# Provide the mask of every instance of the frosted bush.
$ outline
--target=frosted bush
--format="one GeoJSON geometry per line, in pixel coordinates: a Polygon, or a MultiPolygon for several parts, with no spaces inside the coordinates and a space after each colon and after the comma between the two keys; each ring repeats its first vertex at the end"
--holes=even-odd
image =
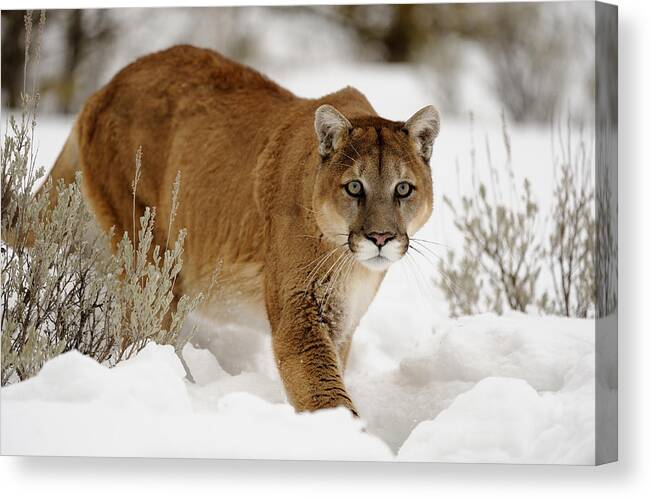
{"type": "Polygon", "coordinates": [[[587,146],[581,135],[573,148],[571,127],[568,119],[567,129],[564,135],[559,129],[558,142],[560,146],[554,167],[556,179],[553,194],[553,204],[551,216],[551,229],[546,254],[553,283],[553,294],[544,293],[540,301],[541,308],[549,313],[575,317],[583,317],[594,316],[596,295],[595,239],[595,192],[592,171],[592,159],[587,146]]]}
{"type": "MultiPolygon", "coordinates": [[[[487,182],[477,180],[476,151],[471,147],[473,196],[462,196],[460,205],[456,205],[446,196],[444,201],[453,214],[455,226],[463,236],[463,255],[460,259],[453,250],[448,251],[447,258],[440,259],[438,266],[440,276],[435,283],[444,293],[452,316],[470,315],[488,311],[502,313],[505,307],[522,312],[534,307],[546,313],[571,317],[589,317],[595,314],[597,272],[595,263],[595,191],[592,172],[592,157],[582,135],[574,142],[569,118],[565,133],[559,129],[554,141],[561,146],[554,158],[555,183],[552,194],[552,205],[547,217],[540,213],[528,179],[524,178],[521,185],[517,184],[511,162],[509,134],[503,117],[503,139],[507,158],[505,166],[499,171],[492,162],[490,147],[486,143],[486,156],[490,174],[487,182]],[[541,286],[538,281],[543,271],[547,270],[551,289],[541,286]],[[548,219],[549,232],[544,231],[542,221],[548,219]]],[[[601,238],[606,242],[614,239],[606,234],[601,238]]]]}
{"type": "Polygon", "coordinates": [[[508,176],[509,196],[503,191],[502,176],[496,166],[492,163],[490,147],[486,142],[486,154],[490,175],[490,186],[477,180],[476,153],[473,145],[471,149],[473,196],[462,196],[461,206],[455,206],[446,195],[443,200],[452,212],[455,226],[463,236],[463,256],[459,261],[453,250],[448,251],[447,259],[440,259],[438,267],[441,278],[436,283],[444,292],[450,306],[450,312],[453,316],[475,314],[484,311],[502,312],[505,305],[511,309],[524,312],[535,301],[537,280],[540,274],[543,249],[539,239],[539,208],[533,198],[529,181],[525,178],[520,189],[516,185],[510,159],[510,140],[503,118],[503,136],[507,159],[504,169],[508,176]]]}
{"type": "MultiPolygon", "coordinates": [[[[180,332],[186,316],[199,305],[203,297],[182,297],[174,304],[173,287],[182,265],[184,231],[168,249],[154,245],[155,210],[147,208],[137,222],[134,209],[134,242],[126,232],[113,253],[110,249],[111,233],[107,234],[100,230],[85,203],[80,189],[81,173],[71,185],[47,183],[34,195],[36,183],[44,174],[43,169],[37,169],[33,138],[35,130],[38,95],[24,92],[23,109],[19,118],[9,117],[6,127],[1,152],[1,228],[2,236],[0,309],[2,368],[1,385],[32,377],[47,360],[63,352],[75,350],[111,366],[139,351],[150,341],[174,345],[178,352],[188,337],[181,339],[180,332]]],[[[174,185],[171,219],[175,216],[180,183],[178,178],[174,185]]],[[[134,199],[140,174],[141,157],[138,151],[133,186],[134,199]]],[[[26,18],[27,33],[31,36],[31,13],[26,18]]],[[[26,61],[29,57],[30,43],[26,43],[26,61]]]]}
{"type": "Polygon", "coordinates": [[[25,117],[19,123],[12,119],[2,150],[2,234],[11,246],[3,244],[1,261],[2,279],[1,303],[2,347],[2,384],[27,378],[35,374],[46,360],[60,353],[75,349],[101,362],[113,365],[141,350],[149,341],[181,347],[179,336],[185,316],[197,307],[202,297],[182,297],[174,307],[173,286],[182,266],[184,231],[168,250],[153,244],[155,210],[147,208],[140,219],[135,246],[126,232],[112,254],[109,248],[110,235],[99,230],[93,217],[85,205],[80,189],[80,174],[74,184],[53,186],[49,180],[35,197],[32,193],[34,184],[42,173],[34,171],[25,117]],[[57,203],[50,208],[50,192],[56,188],[57,203]]]}

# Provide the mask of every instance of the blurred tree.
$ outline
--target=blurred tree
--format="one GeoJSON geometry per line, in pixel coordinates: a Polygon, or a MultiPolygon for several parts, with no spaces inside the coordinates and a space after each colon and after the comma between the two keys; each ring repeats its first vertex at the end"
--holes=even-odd
{"type": "MultiPolygon", "coordinates": [[[[62,55],[63,62],[56,71],[41,83],[41,93],[53,93],[56,97],[56,111],[66,113],[75,112],[81,94],[85,95],[89,91],[79,92],[78,83],[82,80],[79,69],[93,51],[106,45],[114,35],[116,26],[108,10],[55,10],[47,12],[48,20],[48,30],[62,33],[63,50],[62,55]]],[[[14,108],[20,105],[20,95],[23,83],[24,40],[25,36],[24,17],[26,11],[2,11],[2,86],[3,104],[14,108]]],[[[100,64],[99,59],[95,64],[100,64]]]]}
{"type": "Polygon", "coordinates": [[[492,90],[514,122],[537,121],[548,121],[564,92],[569,70],[569,61],[577,49],[576,38],[585,35],[583,27],[577,26],[572,12],[534,3],[503,4],[453,4],[308,6],[300,10],[293,7],[287,9],[291,12],[306,11],[343,26],[355,34],[359,41],[359,50],[371,54],[375,59],[391,63],[414,62],[429,66],[454,81],[455,73],[462,60],[462,41],[474,44],[486,56],[492,68],[492,90]]]}
{"type": "MultiPolygon", "coordinates": [[[[568,98],[567,82],[586,81],[575,100],[581,100],[584,89],[594,87],[594,64],[590,64],[591,24],[584,8],[563,3],[510,3],[506,4],[433,4],[366,5],[169,9],[131,9],[127,16],[116,9],[50,11],[48,31],[55,32],[57,67],[40,85],[44,94],[55,95],[57,111],[73,112],[100,82],[98,76],[116,57],[111,51],[119,40],[130,56],[161,48],[163,43],[189,43],[211,47],[244,62],[265,64],[265,54],[279,54],[287,60],[308,60],[320,46],[310,51],[300,40],[313,38],[315,24],[324,26],[322,32],[316,34],[320,44],[334,42],[329,53],[344,58],[380,62],[417,64],[442,105],[450,112],[468,111],[457,104],[463,97],[458,75],[468,70],[477,80],[472,87],[491,92],[514,122],[547,121],[552,111],[568,98]],[[160,37],[140,39],[136,31],[156,30],[161,25],[167,30],[160,37]],[[283,32],[284,24],[271,22],[289,18],[292,25],[290,32],[283,32]],[[571,64],[585,59],[585,72],[581,74],[580,64],[571,64]],[[271,39],[276,52],[264,47],[271,39]]],[[[21,79],[15,68],[20,67],[23,12],[2,12],[2,78],[3,103],[17,106],[21,79]]]]}
{"type": "Polygon", "coordinates": [[[367,52],[372,48],[376,60],[392,63],[407,62],[418,60],[428,45],[454,35],[476,36],[481,37],[483,26],[475,22],[469,23],[461,21],[468,17],[469,5],[457,4],[424,5],[402,4],[398,5],[358,5],[287,7],[288,12],[298,13],[307,12],[344,27],[354,32],[360,41],[358,49],[367,52]]]}
{"type": "Polygon", "coordinates": [[[97,47],[107,44],[113,36],[115,28],[107,10],[71,10],[66,12],[65,25],[65,42],[67,49],[65,53],[63,68],[63,77],[59,89],[61,110],[66,113],[72,112],[75,108],[76,86],[79,80],[78,69],[88,55],[97,47]]]}
{"type": "Polygon", "coordinates": [[[24,43],[24,11],[8,11],[2,10],[1,15],[2,32],[1,39],[2,46],[1,69],[2,76],[1,80],[2,96],[3,103],[12,108],[16,108],[21,104],[20,95],[23,88],[23,74],[24,52],[25,48],[24,43]]]}

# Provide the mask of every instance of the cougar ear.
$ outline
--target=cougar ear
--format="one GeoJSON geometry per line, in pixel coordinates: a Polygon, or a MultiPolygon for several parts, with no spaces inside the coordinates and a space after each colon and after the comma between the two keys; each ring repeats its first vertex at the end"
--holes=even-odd
{"type": "Polygon", "coordinates": [[[318,149],[321,156],[325,157],[329,155],[339,147],[341,140],[352,126],[348,119],[336,109],[329,105],[322,105],[316,110],[314,124],[318,142],[318,149]]]}
{"type": "Polygon", "coordinates": [[[417,149],[422,158],[427,162],[429,162],[432,152],[433,143],[439,133],[440,127],[440,117],[438,112],[432,105],[428,105],[417,112],[404,124],[404,129],[415,143],[417,149]]]}

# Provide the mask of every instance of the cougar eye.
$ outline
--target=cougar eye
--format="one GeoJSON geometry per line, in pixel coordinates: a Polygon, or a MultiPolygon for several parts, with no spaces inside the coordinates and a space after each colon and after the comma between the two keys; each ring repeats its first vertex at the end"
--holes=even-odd
{"type": "Polygon", "coordinates": [[[355,180],[350,182],[345,185],[345,189],[348,194],[353,197],[361,197],[363,194],[363,187],[361,182],[355,180]]]}
{"type": "Polygon", "coordinates": [[[405,181],[398,183],[395,189],[395,190],[397,197],[401,198],[405,198],[409,196],[412,192],[414,188],[412,185],[407,182],[403,182],[405,181]]]}

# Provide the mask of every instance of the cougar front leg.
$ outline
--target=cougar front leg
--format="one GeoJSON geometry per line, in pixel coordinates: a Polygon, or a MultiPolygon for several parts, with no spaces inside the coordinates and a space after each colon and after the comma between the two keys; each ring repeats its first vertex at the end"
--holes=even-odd
{"type": "MultiPolygon", "coordinates": [[[[350,397],[343,384],[342,369],[336,346],[333,339],[336,335],[336,319],[323,317],[316,303],[307,302],[301,293],[284,306],[276,323],[272,323],[273,349],[280,374],[290,401],[298,411],[344,406],[357,414],[350,397]]],[[[330,309],[332,315],[336,315],[336,310],[330,309]]]]}

